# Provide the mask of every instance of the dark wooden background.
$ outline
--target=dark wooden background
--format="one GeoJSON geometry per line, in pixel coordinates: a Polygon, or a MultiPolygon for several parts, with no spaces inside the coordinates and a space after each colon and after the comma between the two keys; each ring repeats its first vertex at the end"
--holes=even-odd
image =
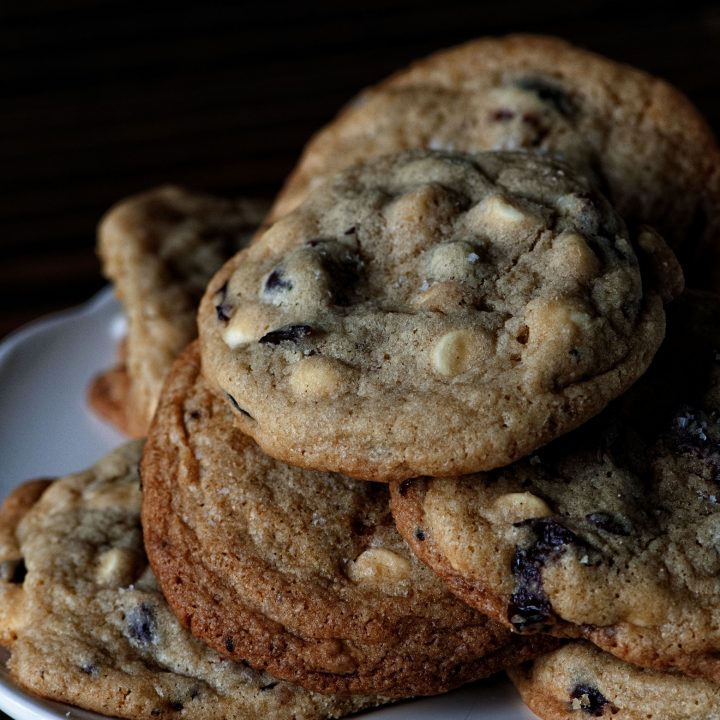
{"type": "Polygon", "coordinates": [[[294,163],[306,139],[354,93],[416,57],[479,35],[526,31],[556,34],[589,48],[663,76],[681,88],[705,112],[715,130],[720,130],[720,3],[601,2],[597,0],[464,2],[449,0],[383,0],[306,2],[164,3],[134,4],[125,0],[0,0],[0,336],[40,314],[83,302],[104,284],[93,252],[95,223],[108,206],[123,196],[167,181],[226,194],[272,195],[294,163]]]}
{"type": "Polygon", "coordinates": [[[685,91],[720,130],[720,3],[686,2],[680,3],[575,1],[494,3],[414,0],[295,2],[133,4],[124,0],[0,1],[0,179],[0,336],[38,315],[84,301],[104,284],[93,252],[95,224],[105,208],[124,195],[167,181],[220,193],[272,195],[294,163],[306,139],[354,93],[416,57],[473,37],[521,30],[555,34],[665,77],[685,91]]]}

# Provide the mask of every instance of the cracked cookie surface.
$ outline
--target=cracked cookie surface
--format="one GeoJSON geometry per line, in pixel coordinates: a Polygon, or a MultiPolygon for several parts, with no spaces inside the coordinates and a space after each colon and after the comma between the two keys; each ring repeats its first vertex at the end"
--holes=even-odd
{"type": "Polygon", "coordinates": [[[140,521],[140,485],[137,471],[142,445],[138,441],[117,449],[88,470],[57,480],[51,485],[36,483],[21,486],[6,502],[0,512],[0,599],[5,600],[8,586],[16,589],[18,613],[8,622],[5,603],[0,611],[0,641],[12,651],[8,667],[14,680],[24,689],[53,700],[74,704],[113,717],[253,720],[260,717],[276,720],[310,720],[342,716],[380,703],[380,699],[369,697],[340,698],[314,694],[242,665],[229,662],[190,636],[173,615],[158,588],[143,551],[140,521]],[[4,572],[13,561],[13,572],[4,572]],[[14,637],[7,640],[9,626],[14,637]],[[17,573],[21,563],[26,573],[17,573]]]}
{"type": "Polygon", "coordinates": [[[587,420],[644,372],[664,333],[664,310],[652,278],[642,278],[634,243],[661,258],[660,285],[681,283],[681,272],[661,239],[647,228],[631,238],[621,219],[598,192],[566,167],[527,153],[462,154],[416,151],[374,160],[339,174],[230,261],[212,280],[200,307],[199,322],[204,374],[235,406],[235,422],[273,456],[300,466],[381,481],[421,475],[459,474],[505,465],[587,420]]]}
{"type": "Polygon", "coordinates": [[[525,703],[543,720],[583,720],[589,718],[602,718],[618,720],[720,720],[720,688],[715,684],[699,678],[690,678],[677,673],[648,670],[629,665],[587,643],[574,642],[508,673],[525,703]]]}
{"type": "Polygon", "coordinates": [[[143,436],[153,415],[164,377],[175,358],[197,334],[196,320],[197,306],[208,281],[224,262],[245,245],[264,217],[267,207],[263,201],[244,199],[232,200],[191,192],[174,186],[163,186],[121,201],[105,215],[98,228],[98,251],[106,277],[113,283],[116,295],[121,300],[128,324],[127,335],[121,349],[119,366],[96,377],[89,390],[90,406],[130,436],[143,436]]]}
{"type": "Polygon", "coordinates": [[[287,466],[264,455],[250,438],[231,425],[229,403],[216,397],[201,378],[197,348],[191,346],[173,366],[150,432],[141,468],[144,489],[143,524],[148,555],[170,604],[193,633],[225,656],[264,668],[276,676],[322,692],[370,692],[395,698],[434,694],[490,674],[542,651],[542,644],[529,644],[456,599],[422,563],[415,559],[395,529],[389,510],[387,486],[287,466]]]}
{"type": "Polygon", "coordinates": [[[417,62],[357,96],[335,119],[312,138],[270,213],[275,220],[293,209],[325,178],[352,164],[375,156],[416,148],[443,149],[469,152],[524,149],[559,158],[599,182],[616,209],[629,221],[653,224],[677,253],[694,286],[720,287],[720,153],[712,133],[697,109],[681,93],[667,83],[644,72],[581,49],[555,38],[525,35],[483,38],[436,53],[417,62]]]}
{"type": "Polygon", "coordinates": [[[583,637],[628,662],[720,681],[720,610],[717,599],[720,594],[720,491],[720,329],[717,324],[720,302],[716,296],[688,293],[668,309],[668,337],[649,371],[631,391],[594,422],[527,459],[492,473],[453,479],[418,479],[392,485],[392,508],[399,529],[417,554],[464,600],[521,633],[546,632],[560,636],[583,637]]]}

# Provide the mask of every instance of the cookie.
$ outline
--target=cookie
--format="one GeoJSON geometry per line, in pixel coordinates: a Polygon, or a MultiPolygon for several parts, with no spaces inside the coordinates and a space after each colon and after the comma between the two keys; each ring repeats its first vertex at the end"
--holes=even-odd
{"type": "MultiPolygon", "coordinates": [[[[0,514],[3,537],[14,535],[17,553],[10,552],[17,564],[11,574],[0,577],[0,594],[11,584],[21,597],[22,611],[16,616],[9,669],[14,681],[30,692],[115,717],[136,718],[227,718],[249,720],[260,717],[289,720],[337,717],[379,704],[379,699],[367,697],[334,697],[317,695],[225,659],[195,640],[176,620],[159,591],[143,551],[140,521],[140,489],[137,467],[142,445],[138,441],[120,448],[86,471],[57,480],[30,509],[30,504],[43,489],[43,485],[24,486],[7,501],[0,514]],[[27,574],[20,578],[19,567],[26,566],[27,574]]],[[[4,645],[7,628],[4,608],[0,612],[0,634],[4,645]]],[[[3,540],[0,550],[6,556],[7,543],[3,540]]],[[[4,558],[0,567],[8,569],[8,561],[4,558]]]]}
{"type": "Polygon", "coordinates": [[[720,687],[703,679],[689,678],[678,673],[665,673],[631,666],[585,642],[574,642],[508,673],[527,705],[543,720],[580,720],[596,717],[617,720],[720,720],[720,687]]]}
{"type": "Polygon", "coordinates": [[[267,208],[264,202],[243,199],[231,200],[193,193],[166,185],[127,199],[114,206],[101,221],[98,233],[98,249],[104,273],[113,284],[127,316],[128,328],[124,358],[119,366],[97,377],[89,389],[89,403],[96,412],[131,436],[143,436],[152,417],[165,374],[176,356],[197,333],[195,317],[198,303],[208,281],[220,266],[245,244],[264,217],[267,208]]]}
{"type": "Polygon", "coordinates": [[[434,694],[493,673],[540,651],[454,598],[425,566],[413,557],[395,529],[389,512],[387,487],[284,465],[264,455],[251,439],[232,426],[229,404],[210,392],[200,373],[198,349],[192,345],[172,368],[149,434],[141,468],[144,492],[142,518],[148,556],[171,607],[193,634],[222,654],[320,692],[377,694],[393,698],[434,694]]]}
{"type": "Polygon", "coordinates": [[[27,571],[17,537],[17,526],[47,488],[51,481],[40,479],[23,484],[6,497],[0,509],[0,646],[7,648],[11,647],[17,638],[17,629],[23,621],[22,608],[23,594],[22,585],[27,571]]]}
{"type": "Polygon", "coordinates": [[[720,682],[720,507],[718,489],[720,471],[720,298],[711,295],[688,294],[669,308],[669,335],[652,367],[634,389],[594,423],[521,462],[493,473],[453,479],[420,479],[392,485],[392,509],[400,531],[417,554],[436,571],[459,597],[521,633],[542,631],[562,636],[584,637],[616,656],[640,666],[670,669],[720,682]]]}
{"type": "Polygon", "coordinates": [[[633,245],[639,243],[655,256],[668,297],[681,285],[682,275],[665,243],[648,228],[633,237],[599,192],[565,166],[528,153],[463,154],[413,150],[371,161],[340,173],[223,267],[210,283],[198,314],[204,374],[235,406],[235,422],[274,457],[300,466],[381,481],[424,475],[454,475],[505,465],[587,420],[628,387],[647,367],[664,334],[664,314],[657,287],[649,276],[643,281],[633,245]]]}
{"type": "Polygon", "coordinates": [[[526,149],[562,159],[599,181],[613,205],[627,221],[652,224],[676,251],[694,286],[709,282],[708,275],[714,273],[716,287],[720,288],[720,154],[710,129],[694,106],[672,86],[643,72],[549,37],[517,35],[499,38],[483,38],[429,56],[361,94],[311,140],[270,213],[275,220],[296,207],[323,179],[363,159],[414,148],[449,149],[470,152],[503,149],[526,149]]]}

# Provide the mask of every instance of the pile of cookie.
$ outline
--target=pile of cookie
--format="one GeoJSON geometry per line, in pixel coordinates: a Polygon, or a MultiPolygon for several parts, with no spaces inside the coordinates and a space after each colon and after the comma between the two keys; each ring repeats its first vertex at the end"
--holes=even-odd
{"type": "Polygon", "coordinates": [[[363,93],[312,140],[266,217],[262,203],[225,201],[165,188],[122,202],[101,223],[99,252],[125,306],[130,326],[119,366],[94,381],[89,395],[93,407],[131,435],[148,437],[123,446],[84,473],[21,486],[5,503],[0,514],[0,643],[11,651],[8,667],[16,683],[34,693],[119,717],[335,718],[402,698],[436,694],[505,669],[530,708],[542,718],[720,718],[720,369],[720,183],[720,152],[701,117],[685,98],[664,82],[550,38],[516,36],[476,41],[429,57],[363,93]]]}

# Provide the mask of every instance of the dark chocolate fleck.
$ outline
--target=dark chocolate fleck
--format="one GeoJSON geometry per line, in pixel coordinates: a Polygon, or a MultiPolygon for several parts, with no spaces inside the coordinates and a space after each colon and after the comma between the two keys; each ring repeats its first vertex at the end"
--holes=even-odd
{"type": "Polygon", "coordinates": [[[293,284],[291,280],[286,277],[282,268],[277,268],[272,271],[265,282],[264,291],[265,293],[274,294],[278,292],[283,292],[292,290],[293,284]]]}
{"type": "Polygon", "coordinates": [[[226,396],[233,406],[237,411],[251,419],[254,419],[252,415],[241,407],[238,403],[236,399],[229,393],[225,392],[226,396]]]}
{"type": "Polygon", "coordinates": [[[217,291],[216,296],[218,296],[215,307],[218,320],[224,322],[228,322],[230,319],[231,306],[225,303],[228,284],[226,281],[221,288],[217,291]]]}
{"type": "Polygon", "coordinates": [[[274,688],[278,683],[279,682],[275,681],[261,687],[261,691],[268,691],[274,688]]]}
{"type": "Polygon", "coordinates": [[[571,700],[579,700],[583,712],[596,717],[601,717],[604,713],[605,707],[610,703],[599,690],[591,685],[583,684],[577,684],[570,693],[571,700]]]}
{"type": "Polygon", "coordinates": [[[156,644],[158,641],[157,625],[154,608],[146,603],[142,603],[141,605],[131,608],[126,617],[126,634],[130,639],[142,644],[156,644]]]}
{"type": "Polygon", "coordinates": [[[313,335],[316,333],[315,329],[308,325],[290,325],[269,332],[259,339],[259,343],[264,344],[276,345],[284,341],[297,342],[313,335]]]}
{"type": "Polygon", "coordinates": [[[184,708],[184,704],[178,701],[170,701],[169,705],[172,710],[178,712],[182,711],[184,708]]]}
{"type": "Polygon", "coordinates": [[[531,146],[536,146],[540,145],[549,133],[549,128],[542,123],[539,117],[532,113],[524,113],[522,116],[522,120],[524,124],[532,128],[534,132],[534,136],[530,142],[531,146]]]}
{"type": "Polygon", "coordinates": [[[423,541],[426,539],[426,535],[424,531],[422,529],[418,528],[417,528],[414,533],[414,537],[419,541],[423,541]]]}
{"type": "Polygon", "coordinates": [[[501,108],[494,111],[490,114],[490,120],[496,122],[506,122],[513,119],[516,113],[508,109],[501,108]]]}
{"type": "Polygon", "coordinates": [[[356,233],[356,228],[357,227],[353,226],[349,228],[343,234],[347,236],[352,235],[356,233]]]}
{"type": "Polygon", "coordinates": [[[559,85],[542,78],[530,76],[518,79],[515,83],[519,88],[533,93],[542,101],[553,106],[558,112],[565,117],[571,117],[575,115],[577,111],[577,106],[573,100],[559,85]]]}
{"type": "Polygon", "coordinates": [[[373,523],[367,524],[360,518],[353,518],[350,523],[353,534],[360,536],[368,536],[374,534],[375,530],[375,526],[373,523]]]}
{"type": "Polygon", "coordinates": [[[632,526],[625,518],[605,512],[600,511],[586,515],[586,519],[591,523],[600,529],[615,535],[628,536],[632,533],[632,526]]]}
{"type": "Polygon", "coordinates": [[[156,708],[151,711],[151,716],[156,717],[160,716],[161,714],[161,710],[157,708],[156,708]]]}
{"type": "Polygon", "coordinates": [[[21,584],[23,583],[27,573],[27,569],[23,558],[11,560],[6,560],[0,563],[0,580],[15,584],[21,584]]]}
{"type": "Polygon", "coordinates": [[[405,480],[400,484],[399,489],[399,494],[403,497],[405,497],[408,491],[409,491],[415,480],[413,477],[409,479],[405,480]]]}
{"type": "Polygon", "coordinates": [[[190,692],[190,698],[194,700],[198,698],[200,695],[200,690],[196,688],[192,688],[190,692]]]}
{"type": "Polygon", "coordinates": [[[235,651],[235,644],[232,637],[230,636],[226,636],[224,640],[224,644],[227,651],[227,652],[232,653],[235,651]]]}

